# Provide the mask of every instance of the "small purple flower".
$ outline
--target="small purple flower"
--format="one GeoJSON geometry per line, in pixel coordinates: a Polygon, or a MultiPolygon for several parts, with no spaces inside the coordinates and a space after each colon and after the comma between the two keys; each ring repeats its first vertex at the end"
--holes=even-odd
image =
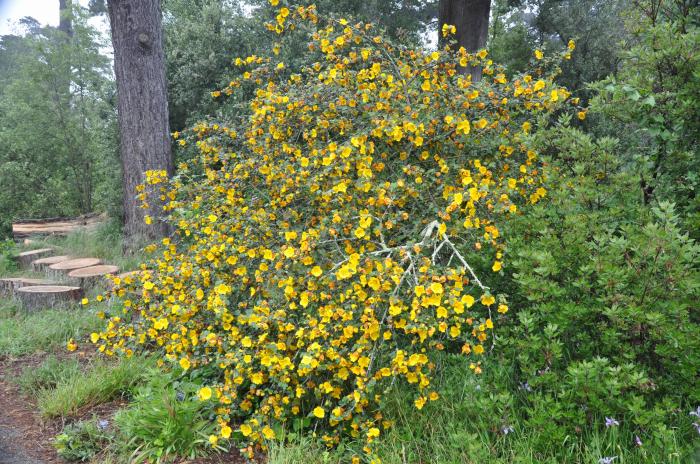
{"type": "Polygon", "coordinates": [[[104,419],[98,421],[97,425],[99,430],[105,430],[109,425],[109,421],[104,419]]]}
{"type": "Polygon", "coordinates": [[[617,457],[618,456],[614,456],[610,457],[601,457],[598,462],[600,464],[612,464],[613,462],[617,457]]]}
{"type": "Polygon", "coordinates": [[[607,428],[615,426],[619,426],[619,422],[613,418],[609,417],[606,417],[605,420],[605,425],[607,428]]]}
{"type": "Polygon", "coordinates": [[[530,392],[532,391],[532,389],[527,381],[525,382],[521,382],[520,384],[520,388],[525,391],[530,392]]]}
{"type": "Polygon", "coordinates": [[[700,434],[700,424],[695,422],[692,425],[694,426],[698,434],[700,434]]]}
{"type": "Polygon", "coordinates": [[[640,447],[644,445],[643,444],[639,436],[637,435],[635,435],[634,441],[636,445],[636,446],[640,447]]]}
{"type": "Polygon", "coordinates": [[[511,426],[503,426],[501,430],[502,434],[507,435],[510,433],[514,432],[514,428],[511,426]]]}
{"type": "Polygon", "coordinates": [[[180,402],[185,400],[185,396],[184,392],[180,391],[177,391],[176,394],[176,400],[180,402]]]}
{"type": "Polygon", "coordinates": [[[691,411],[689,414],[689,415],[694,416],[700,418],[700,406],[698,406],[695,411],[691,411]]]}

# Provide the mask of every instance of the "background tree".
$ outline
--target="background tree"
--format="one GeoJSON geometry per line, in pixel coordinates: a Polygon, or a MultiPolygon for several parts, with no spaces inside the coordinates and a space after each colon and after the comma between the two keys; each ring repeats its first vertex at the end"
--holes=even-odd
{"type": "Polygon", "coordinates": [[[30,20],[25,20],[26,36],[3,36],[0,40],[0,117],[4,123],[0,126],[0,228],[8,233],[10,221],[17,218],[68,216],[95,211],[113,210],[115,193],[120,191],[114,175],[118,168],[115,145],[115,115],[110,101],[114,93],[109,60],[99,52],[106,45],[99,32],[87,23],[88,16],[78,7],[69,13],[74,33],[70,36],[55,28],[42,28],[30,20]]]}
{"type": "Polygon", "coordinates": [[[152,238],[166,234],[167,226],[157,219],[151,227],[145,223],[149,217],[160,218],[161,206],[153,202],[148,209],[141,208],[136,196],[136,187],[144,183],[144,173],[149,170],[164,170],[171,175],[173,168],[169,130],[164,54],[162,43],[161,9],[159,0],[109,0],[108,7],[114,52],[114,62],[118,96],[118,107],[120,138],[120,149],[123,173],[124,203],[124,232],[127,246],[131,247],[143,238],[152,238]]]}

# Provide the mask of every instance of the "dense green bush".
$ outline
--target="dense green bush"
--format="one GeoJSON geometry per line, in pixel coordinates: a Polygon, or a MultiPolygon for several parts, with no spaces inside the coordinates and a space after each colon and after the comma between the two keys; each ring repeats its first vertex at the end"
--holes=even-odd
{"type": "Polygon", "coordinates": [[[612,139],[597,140],[565,125],[538,134],[543,149],[551,155],[549,178],[550,200],[511,224],[509,248],[513,256],[510,270],[515,318],[500,340],[514,356],[516,364],[515,378],[527,392],[525,404],[526,424],[541,430],[541,447],[563,442],[570,434],[603,424],[605,416],[627,421],[643,438],[673,425],[688,437],[694,435],[687,412],[700,403],[700,391],[697,381],[700,369],[700,321],[696,305],[700,292],[700,247],[682,231],[672,205],[664,202],[657,207],[646,208],[635,177],[615,153],[616,145],[612,139]]]}

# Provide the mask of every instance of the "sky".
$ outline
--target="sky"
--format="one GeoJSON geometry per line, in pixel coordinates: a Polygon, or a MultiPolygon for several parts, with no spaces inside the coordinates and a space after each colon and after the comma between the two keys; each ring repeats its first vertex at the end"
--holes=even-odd
{"type": "MultiPolygon", "coordinates": [[[[41,25],[48,25],[57,26],[59,21],[59,0],[0,0],[0,35],[22,32],[15,23],[24,16],[33,16],[41,25]]],[[[80,4],[87,5],[88,0],[80,0],[80,4]]]]}

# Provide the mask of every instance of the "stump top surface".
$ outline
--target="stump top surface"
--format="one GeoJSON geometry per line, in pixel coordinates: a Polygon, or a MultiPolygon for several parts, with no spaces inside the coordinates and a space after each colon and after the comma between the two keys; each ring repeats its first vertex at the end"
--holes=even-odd
{"type": "Polygon", "coordinates": [[[54,285],[57,283],[47,280],[43,279],[27,278],[19,278],[15,280],[15,282],[19,282],[23,284],[30,285],[54,285]]]}
{"type": "Polygon", "coordinates": [[[31,250],[19,253],[19,257],[31,256],[32,255],[45,253],[53,251],[53,249],[51,248],[41,248],[43,249],[39,249],[31,250]]]}
{"type": "Polygon", "coordinates": [[[66,255],[61,255],[59,256],[54,256],[42,258],[32,261],[33,264],[46,264],[50,265],[69,260],[74,259],[73,257],[66,255]]]}
{"type": "Polygon", "coordinates": [[[38,286],[30,286],[24,287],[17,289],[18,292],[23,293],[43,293],[45,294],[68,293],[80,290],[80,287],[67,286],[55,285],[40,285],[38,286]]]}
{"type": "Polygon", "coordinates": [[[101,276],[111,274],[115,274],[119,272],[119,267],[112,265],[97,265],[95,266],[85,267],[74,270],[69,273],[68,276],[76,278],[83,277],[88,277],[101,276]]]}
{"type": "Polygon", "coordinates": [[[73,259],[53,264],[49,266],[50,269],[55,270],[63,270],[67,271],[86,267],[95,266],[101,264],[101,260],[97,258],[80,258],[78,259],[73,259]]]}

